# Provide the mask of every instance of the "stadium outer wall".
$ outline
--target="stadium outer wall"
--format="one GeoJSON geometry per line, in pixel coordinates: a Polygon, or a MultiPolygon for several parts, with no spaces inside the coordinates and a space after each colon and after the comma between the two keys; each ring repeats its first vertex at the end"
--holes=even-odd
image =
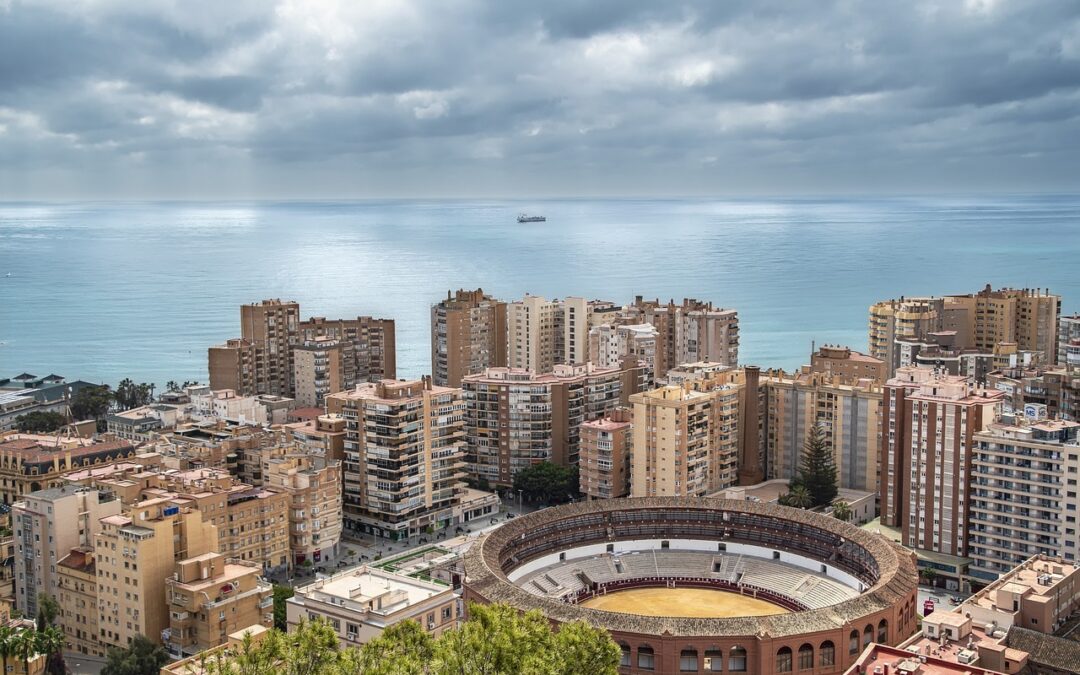
{"type": "Polygon", "coordinates": [[[844,672],[871,641],[895,646],[916,631],[917,572],[913,554],[882,537],[827,516],[770,504],[705,498],[636,498],[586,502],[542,510],[517,518],[481,538],[465,556],[464,598],[466,602],[505,603],[524,611],[538,609],[555,624],[579,619],[608,630],[623,651],[622,674],[701,672],[824,675],[844,672]],[[509,581],[506,574],[531,560],[581,546],[644,539],[690,539],[749,544],[808,557],[855,576],[866,586],[859,596],[825,607],[773,616],[721,618],[652,617],[596,610],[531,593],[509,581]]]}

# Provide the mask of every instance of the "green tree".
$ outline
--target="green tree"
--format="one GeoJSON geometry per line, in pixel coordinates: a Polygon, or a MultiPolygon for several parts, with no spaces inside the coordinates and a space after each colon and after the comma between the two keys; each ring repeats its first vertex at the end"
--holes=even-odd
{"type": "Polygon", "coordinates": [[[547,504],[562,503],[579,496],[576,468],[572,469],[555,464],[551,462],[543,461],[515,473],[513,490],[522,490],[525,497],[531,502],[541,502],[547,504]]]}
{"type": "Polygon", "coordinates": [[[13,656],[23,662],[24,668],[24,672],[29,673],[29,663],[38,653],[38,645],[37,632],[32,630],[21,630],[14,635],[13,640],[13,656]]]}
{"type": "Polygon", "coordinates": [[[43,630],[39,630],[35,633],[36,637],[36,652],[46,655],[45,672],[51,675],[66,675],[70,672],[64,659],[63,652],[66,640],[63,630],[57,626],[49,625],[43,630]]]}
{"type": "Polygon", "coordinates": [[[34,411],[15,418],[18,431],[25,433],[50,433],[58,430],[67,424],[67,420],[65,416],[60,413],[52,411],[34,411]]]}
{"type": "Polygon", "coordinates": [[[36,619],[36,627],[39,632],[54,624],[55,620],[59,613],[59,607],[58,603],[54,597],[44,592],[39,592],[37,598],[39,610],[36,619]]]}
{"type": "Polygon", "coordinates": [[[292,587],[274,584],[273,587],[273,607],[274,627],[282,631],[287,630],[287,621],[286,602],[289,598],[293,597],[295,592],[292,587]]]}
{"type": "Polygon", "coordinates": [[[169,661],[169,655],[162,646],[151,641],[143,635],[136,635],[128,647],[123,649],[114,648],[109,650],[105,664],[101,671],[101,675],[157,675],[163,665],[169,661]]]}
{"type": "Polygon", "coordinates": [[[92,387],[84,387],[75,394],[70,403],[70,411],[74,420],[79,421],[90,419],[98,420],[100,429],[100,423],[108,413],[113,401],[112,392],[107,385],[92,387]]]}
{"type": "Polygon", "coordinates": [[[402,621],[391,626],[377,638],[365,644],[354,656],[356,671],[367,675],[410,675],[424,672],[427,665],[434,657],[435,641],[416,621],[402,621]]]}
{"type": "Polygon", "coordinates": [[[924,580],[927,585],[934,586],[934,583],[938,575],[936,571],[932,568],[924,568],[920,570],[920,574],[924,580]]]}
{"type": "Polygon", "coordinates": [[[811,507],[815,507],[830,504],[838,495],[837,472],[833,452],[820,425],[815,424],[809,430],[805,441],[798,475],[791,483],[792,488],[798,485],[805,487],[812,499],[811,507]]]}
{"type": "Polygon", "coordinates": [[[3,673],[7,673],[9,659],[15,656],[15,638],[18,632],[10,626],[6,625],[0,625],[0,661],[2,659],[3,673]]]}
{"type": "Polygon", "coordinates": [[[833,503],[832,514],[836,518],[845,522],[849,521],[853,517],[853,512],[848,501],[840,500],[833,503]]]}
{"type": "Polygon", "coordinates": [[[788,493],[782,496],[780,500],[783,505],[802,509],[806,509],[813,505],[813,500],[812,496],[805,486],[798,484],[791,486],[788,493]]]}

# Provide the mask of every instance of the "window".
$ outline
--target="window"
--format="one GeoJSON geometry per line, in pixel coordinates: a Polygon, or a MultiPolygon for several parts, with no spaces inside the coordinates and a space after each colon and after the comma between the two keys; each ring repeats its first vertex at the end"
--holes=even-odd
{"type": "Polygon", "coordinates": [[[707,672],[722,672],[723,660],[723,651],[719,649],[715,648],[706,650],[704,654],[704,670],[707,672]]]}
{"type": "Polygon", "coordinates": [[[728,670],[734,672],[745,672],[747,669],[747,653],[745,649],[739,646],[734,646],[729,653],[729,661],[728,670]]]}
{"type": "Polygon", "coordinates": [[[785,673],[792,672],[792,650],[788,647],[782,647],[777,651],[775,668],[776,672],[785,673]]]}
{"type": "Polygon", "coordinates": [[[879,623],[878,628],[877,638],[877,642],[884,644],[888,642],[887,641],[888,623],[886,619],[882,619],[879,623]]]}
{"type": "Polygon", "coordinates": [[[857,630],[853,630],[850,635],[849,646],[849,655],[854,655],[859,653],[859,633],[857,630]]]}
{"type": "Polygon", "coordinates": [[[680,672],[698,672],[698,652],[694,649],[685,649],[681,651],[680,658],[680,672]]]}
{"type": "Polygon", "coordinates": [[[799,648],[798,657],[799,670],[811,670],[814,666],[814,650],[811,644],[804,644],[799,648]]]}
{"type": "Polygon", "coordinates": [[[869,624],[864,628],[863,639],[863,643],[862,645],[864,648],[870,644],[873,640],[873,626],[869,624]]]}
{"type": "Polygon", "coordinates": [[[643,646],[638,648],[638,655],[637,662],[638,668],[645,670],[654,670],[654,650],[648,646],[643,646]]]}
{"type": "Polygon", "coordinates": [[[824,667],[835,665],[835,649],[832,641],[825,641],[819,646],[820,660],[820,665],[824,667]]]}
{"type": "Polygon", "coordinates": [[[631,666],[631,650],[629,646],[625,644],[620,644],[621,655],[620,662],[620,666],[627,667],[631,666]]]}

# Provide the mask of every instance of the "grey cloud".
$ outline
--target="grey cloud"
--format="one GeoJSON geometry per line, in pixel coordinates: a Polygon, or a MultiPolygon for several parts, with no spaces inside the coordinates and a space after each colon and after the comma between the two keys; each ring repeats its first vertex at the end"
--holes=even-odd
{"type": "Polygon", "coordinates": [[[930,1],[863,3],[573,1],[332,3],[281,0],[274,8],[255,1],[183,4],[14,2],[0,12],[0,198],[64,196],[89,180],[108,197],[170,196],[178,171],[192,171],[184,189],[215,191],[242,174],[246,196],[302,196],[336,190],[343,196],[369,196],[351,176],[379,176],[364,183],[395,194],[438,194],[442,185],[471,185],[473,195],[528,188],[538,193],[674,193],[716,188],[781,193],[828,186],[834,190],[1062,189],[1080,157],[1066,139],[1076,135],[1080,80],[1080,7],[1068,0],[968,3],[930,1]],[[954,184],[942,185],[940,166],[957,166],[954,184]]]}

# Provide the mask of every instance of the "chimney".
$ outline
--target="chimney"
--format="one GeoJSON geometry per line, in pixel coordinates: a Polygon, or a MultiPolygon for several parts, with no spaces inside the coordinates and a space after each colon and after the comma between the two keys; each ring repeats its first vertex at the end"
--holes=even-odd
{"type": "Polygon", "coordinates": [[[744,369],[745,377],[745,384],[742,391],[742,414],[740,420],[740,444],[738,478],[739,485],[752,485],[762,482],[764,475],[760,464],[759,447],[759,385],[760,367],[747,365],[744,369]]]}

